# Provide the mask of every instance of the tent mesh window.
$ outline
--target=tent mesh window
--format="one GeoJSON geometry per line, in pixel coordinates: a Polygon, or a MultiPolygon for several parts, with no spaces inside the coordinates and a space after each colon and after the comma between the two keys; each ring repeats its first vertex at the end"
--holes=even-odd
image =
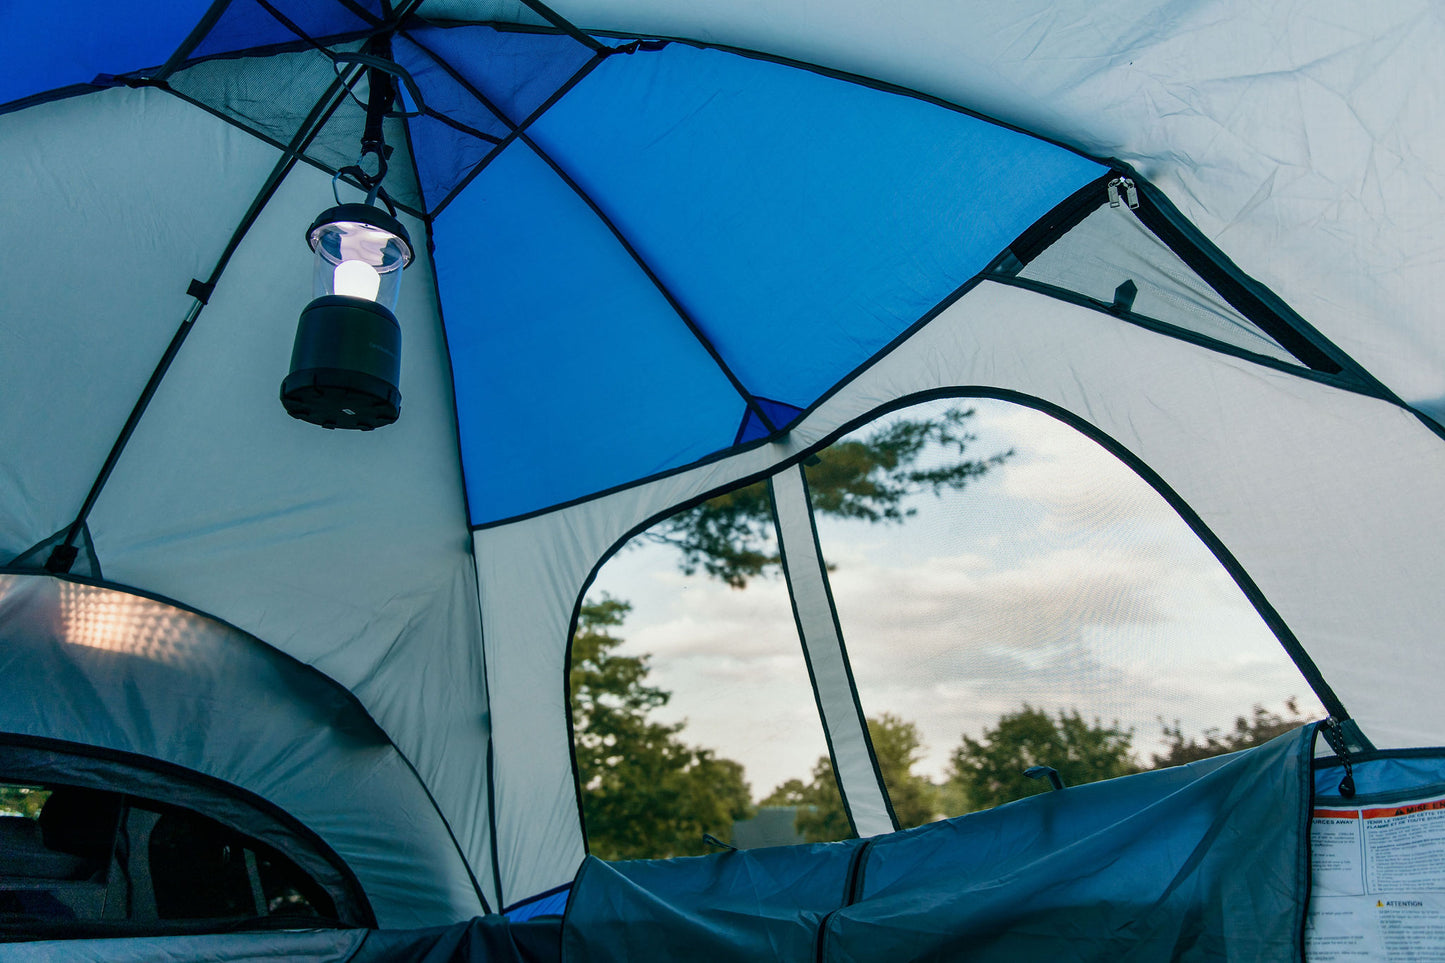
{"type": "MultiPolygon", "coordinates": [[[[316,104],[335,102],[340,72],[346,68],[313,49],[276,53],[266,57],[224,58],[203,61],[172,74],[168,83],[174,91],[250,131],[281,145],[289,145],[306,127],[316,104]]],[[[326,170],[335,171],[357,162],[365,119],[365,105],[354,94],[336,101],[320,130],[306,144],[304,157],[326,170]]],[[[385,120],[384,137],[392,151],[384,187],[397,203],[416,211],[424,207],[402,118],[392,117],[385,120]]],[[[351,44],[338,48],[346,52],[359,45],[351,44]]]]}
{"type": "MultiPolygon", "coordinates": [[[[731,537],[732,546],[776,558],[766,483],[760,483],[675,515],[634,538],[602,566],[583,603],[571,650],[570,697],[582,804],[590,853],[605,859],[682,856],[719,851],[703,834],[742,849],[852,836],[847,820],[799,789],[816,783],[820,768],[827,769],[828,750],[783,578],[775,562],[763,562],[759,573],[732,567],[709,538],[728,526],[724,518],[740,518],[752,533],[746,545],[731,537]],[[712,552],[689,557],[684,544],[709,544],[712,552]]],[[[829,769],[827,791],[839,798],[829,769]]]]}
{"type": "Polygon", "coordinates": [[[1140,221],[1126,206],[1113,207],[1103,205],[1019,269],[1016,277],[1084,296],[1104,306],[1116,306],[1141,320],[1158,322],[1282,362],[1299,365],[1299,360],[1223,298],[1140,221]]]}
{"type": "Polygon", "coordinates": [[[1228,751],[1324,715],[1304,679],[1223,567],[1166,501],[1114,455],[1073,428],[1037,411],[1001,401],[962,399],[931,402],[893,413],[843,438],[808,470],[816,507],[820,476],[859,442],[919,433],[918,427],[954,418],[964,447],[928,438],[911,469],[931,479],[961,460],[983,460],[987,469],[960,486],[913,485],[891,524],[818,512],[819,537],[861,705],[869,718],[874,748],[900,824],[907,826],[979,809],[1050,789],[1044,766],[1056,769],[1065,785],[1088,782],[1228,751]]]}
{"type": "Polygon", "coordinates": [[[290,859],[264,844],[193,811],[94,788],[0,783],[0,935],[12,929],[33,935],[34,929],[82,922],[130,924],[159,931],[175,921],[241,922],[281,916],[303,920],[338,919],[333,898],[290,859]]]}

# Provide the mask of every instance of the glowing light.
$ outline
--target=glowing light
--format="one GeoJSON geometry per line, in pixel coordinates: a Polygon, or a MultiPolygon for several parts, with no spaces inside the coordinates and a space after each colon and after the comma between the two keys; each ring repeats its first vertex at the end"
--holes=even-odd
{"type": "Polygon", "coordinates": [[[360,260],[348,259],[337,265],[334,274],[334,289],[336,294],[367,299],[372,301],[376,300],[380,285],[380,275],[372,265],[360,260]]]}
{"type": "Polygon", "coordinates": [[[133,655],[172,665],[182,664],[196,641],[196,618],[178,609],[150,600],[102,588],[62,582],[59,588],[59,603],[66,641],[80,646],[133,655]]]}

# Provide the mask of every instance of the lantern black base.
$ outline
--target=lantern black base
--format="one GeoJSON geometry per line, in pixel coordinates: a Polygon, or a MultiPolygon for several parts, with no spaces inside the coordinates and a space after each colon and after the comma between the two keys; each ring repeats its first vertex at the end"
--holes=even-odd
{"type": "Polygon", "coordinates": [[[332,295],[313,300],[302,313],[298,326],[290,373],[281,384],[280,397],[287,412],[297,419],[329,429],[371,430],[393,423],[399,418],[401,397],[397,384],[399,371],[400,328],[388,309],[361,298],[332,295]]]}
{"type": "Polygon", "coordinates": [[[297,419],[329,429],[346,429],[367,431],[394,423],[399,418],[401,397],[398,390],[381,379],[348,370],[320,368],[292,372],[281,384],[281,400],[288,413],[297,419]]]}

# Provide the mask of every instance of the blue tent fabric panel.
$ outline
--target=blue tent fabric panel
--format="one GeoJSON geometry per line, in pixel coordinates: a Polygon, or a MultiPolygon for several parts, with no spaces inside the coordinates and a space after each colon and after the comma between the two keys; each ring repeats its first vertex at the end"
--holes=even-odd
{"type": "MultiPolygon", "coordinates": [[[[232,0],[214,27],[192,53],[192,57],[202,57],[279,44],[297,43],[300,39],[293,30],[255,0],[232,0]]],[[[324,38],[366,29],[370,24],[347,6],[334,0],[267,0],[271,6],[310,38],[324,38]]],[[[377,0],[365,0],[357,5],[381,19],[377,0]]]]}
{"type": "Polygon", "coordinates": [[[72,85],[89,84],[102,74],[119,74],[163,64],[181,44],[210,5],[209,0],[169,0],[140,4],[124,4],[106,0],[84,0],[66,7],[61,18],[49,5],[33,3],[9,3],[0,17],[0,50],[6,67],[0,73],[0,105],[72,85]]]}
{"type": "Polygon", "coordinates": [[[446,62],[515,124],[519,124],[556,93],[594,56],[593,51],[572,37],[562,34],[499,30],[490,26],[471,25],[452,27],[428,27],[408,29],[406,35],[446,62]]]}
{"type": "Polygon", "coordinates": [[[712,963],[814,960],[818,925],[846,899],[850,868],[862,842],[853,841],[731,852],[712,856],[610,863],[589,856],[579,872],[563,928],[563,958],[578,963],[697,959],[712,963]]]}
{"type": "MultiPolygon", "coordinates": [[[[399,66],[406,70],[419,89],[428,109],[500,140],[512,131],[511,125],[479,99],[477,95],[442,66],[426,49],[402,35],[396,38],[393,44],[393,53],[399,66]]],[[[399,85],[399,90],[405,93],[405,87],[399,85]]]]}
{"type": "Polygon", "coordinates": [[[570,884],[557,891],[548,893],[531,899],[504,911],[506,917],[514,922],[522,922],[544,916],[561,916],[565,911],[569,900],[571,888],[570,884]]]}
{"type": "MultiPolygon", "coordinates": [[[[803,413],[802,409],[756,397],[753,402],[764,414],[775,429],[781,430],[787,427],[803,413]]],[[[773,432],[754,409],[749,408],[739,429],[736,443],[741,444],[767,437],[773,432]]]]}
{"type": "Polygon", "coordinates": [[[532,136],[620,228],[752,393],[806,408],[986,266],[1009,242],[1075,190],[1104,173],[1099,164],[1046,142],[923,100],[767,61],[677,43],[610,57],[533,123],[532,136]]]}
{"type": "Polygon", "coordinates": [[[980,961],[1163,959],[1299,959],[1308,884],[1307,834],[1314,726],[1306,726],[1255,749],[1174,769],[1160,770],[1041,795],[993,810],[879,839],[864,862],[862,899],[829,918],[822,958],[839,961],[967,958],[980,961]]]}
{"type": "MultiPolygon", "coordinates": [[[[448,124],[428,115],[408,117],[410,145],[424,199],[429,210],[435,208],[485,160],[511,131],[511,126],[444,68],[422,47],[403,36],[394,41],[393,52],[397,62],[416,84],[427,110],[445,116],[456,123],[448,124]],[[460,126],[467,127],[494,140],[471,134],[460,126]]],[[[409,110],[415,111],[406,86],[398,87],[409,110]]]]}
{"type": "Polygon", "coordinates": [[[370,930],[354,955],[347,958],[345,963],[557,963],[561,921],[555,917],[519,922],[500,915],[488,915],[446,927],[420,930],[370,930]]]}
{"type": "Polygon", "coordinates": [[[867,840],[738,852],[686,859],[609,863],[588,859],[578,877],[563,928],[563,957],[588,962],[663,959],[889,961],[916,959],[1006,961],[1206,959],[1215,960],[1299,959],[1308,885],[1307,833],[1314,726],[1308,726],[1256,748],[1217,759],[1034,796],[999,808],[867,840]]]}
{"type": "MultiPolygon", "coordinates": [[[[1354,760],[1350,770],[1356,789],[1356,798],[1413,790],[1423,794],[1445,787],[1445,751],[1410,750],[1396,753],[1382,753],[1377,757],[1354,760]]],[[[1315,772],[1315,790],[1317,797],[1338,797],[1340,784],[1346,772],[1342,763],[1337,759],[1320,762],[1315,772]]]]}
{"type": "Polygon", "coordinates": [[[462,457],[474,525],[526,513],[686,464],[731,443],[745,403],[656,288],[576,194],[521,141],[511,143],[434,222],[435,262],[455,380],[462,457]]]}
{"type": "Polygon", "coordinates": [[[433,209],[461,182],[496,149],[497,145],[425,115],[407,118],[407,134],[424,203],[429,210],[433,209]]]}

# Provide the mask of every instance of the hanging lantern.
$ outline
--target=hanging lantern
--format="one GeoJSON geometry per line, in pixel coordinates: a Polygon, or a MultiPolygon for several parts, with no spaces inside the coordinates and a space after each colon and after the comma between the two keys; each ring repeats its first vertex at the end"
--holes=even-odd
{"type": "Polygon", "coordinates": [[[292,417],[327,428],[370,430],[395,422],[400,412],[399,382],[401,331],[393,312],[399,295],[402,271],[414,257],[408,232],[396,218],[368,203],[341,204],[320,214],[306,234],[314,255],[314,298],[302,312],[297,330],[290,370],[281,387],[281,402],[292,417]]]}

